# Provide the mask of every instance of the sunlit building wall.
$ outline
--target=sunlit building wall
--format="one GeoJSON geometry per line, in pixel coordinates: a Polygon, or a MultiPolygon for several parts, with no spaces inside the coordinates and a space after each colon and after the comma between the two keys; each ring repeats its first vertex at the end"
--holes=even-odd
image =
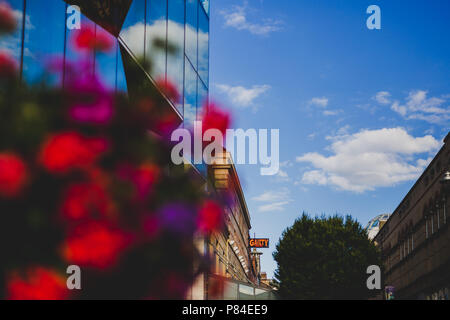
{"type": "Polygon", "coordinates": [[[434,158],[416,182],[378,233],[374,239],[378,244],[382,252],[384,274],[383,279],[385,287],[394,287],[395,299],[450,299],[449,293],[450,287],[450,175],[450,134],[448,134],[441,149],[434,158]]]}

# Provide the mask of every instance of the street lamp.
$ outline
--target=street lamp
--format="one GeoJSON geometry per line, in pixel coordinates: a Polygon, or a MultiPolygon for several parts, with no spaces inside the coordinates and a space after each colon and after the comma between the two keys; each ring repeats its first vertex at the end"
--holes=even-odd
{"type": "Polygon", "coordinates": [[[444,187],[448,186],[450,183],[450,171],[446,171],[444,174],[443,178],[440,181],[441,184],[445,186],[444,187]]]}
{"type": "Polygon", "coordinates": [[[444,216],[444,224],[446,224],[447,220],[447,214],[446,210],[447,204],[447,193],[449,192],[450,186],[450,171],[446,171],[444,174],[443,178],[440,181],[443,191],[443,196],[444,216]]]}

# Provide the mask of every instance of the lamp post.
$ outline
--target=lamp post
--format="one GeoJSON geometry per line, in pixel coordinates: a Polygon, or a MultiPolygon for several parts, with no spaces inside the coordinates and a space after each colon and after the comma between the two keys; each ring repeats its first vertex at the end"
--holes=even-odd
{"type": "Polygon", "coordinates": [[[447,211],[446,213],[447,207],[447,194],[449,193],[450,187],[450,171],[446,171],[444,174],[443,178],[440,181],[440,182],[442,186],[443,193],[443,197],[444,217],[444,224],[446,224],[447,220],[447,211]]]}

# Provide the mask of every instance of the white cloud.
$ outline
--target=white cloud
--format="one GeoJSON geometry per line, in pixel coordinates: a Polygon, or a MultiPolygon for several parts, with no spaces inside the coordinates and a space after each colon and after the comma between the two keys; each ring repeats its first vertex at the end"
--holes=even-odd
{"type": "Polygon", "coordinates": [[[253,34],[258,35],[266,35],[273,32],[281,30],[281,22],[271,19],[266,19],[261,23],[253,23],[248,21],[247,14],[246,5],[244,6],[234,6],[232,10],[228,11],[222,11],[221,13],[225,20],[225,26],[234,28],[238,30],[244,30],[248,31],[253,34]]]}
{"type": "MultiPolygon", "coordinates": [[[[159,19],[150,24],[146,24],[139,22],[126,28],[121,31],[120,36],[125,42],[130,50],[133,52],[136,57],[142,57],[144,54],[143,40],[146,35],[146,54],[151,55],[153,71],[152,69],[152,76],[156,78],[163,76],[165,71],[166,61],[166,54],[154,45],[155,40],[168,38],[172,45],[184,44],[184,32],[186,32],[186,38],[197,38],[197,30],[188,25],[185,31],[185,25],[169,19],[169,25],[167,29],[167,23],[165,19],[159,19]]],[[[183,92],[183,73],[184,61],[177,56],[168,55],[168,63],[171,66],[168,71],[168,78],[177,85],[178,92],[183,92]]],[[[198,43],[199,49],[199,61],[198,65],[201,72],[206,72],[208,57],[208,33],[198,30],[198,43]]],[[[196,79],[186,78],[185,85],[185,95],[196,95],[197,83],[196,79]]],[[[177,47],[178,50],[183,49],[177,47]]]]}
{"type": "Polygon", "coordinates": [[[282,201],[280,202],[276,202],[265,205],[261,205],[258,209],[258,211],[263,212],[267,212],[282,211],[286,208],[284,207],[290,203],[290,201],[282,201]]]}
{"type": "MultiPolygon", "coordinates": [[[[0,50],[4,51],[6,52],[17,60],[21,59],[20,58],[21,36],[21,28],[17,28],[13,34],[1,37],[0,40],[0,50]]],[[[23,15],[22,11],[18,10],[13,10],[13,14],[16,20],[17,25],[20,26],[22,25],[23,15]]],[[[32,30],[36,28],[32,23],[29,15],[25,15],[25,24],[26,22],[25,29],[28,30],[32,30]]],[[[24,49],[24,55],[28,57],[33,57],[28,47],[29,41],[29,37],[27,33],[25,40],[26,46],[24,49]]]]}
{"type": "Polygon", "coordinates": [[[328,116],[335,116],[341,113],[342,112],[344,111],[341,110],[324,110],[323,113],[323,115],[328,116]]]}
{"type": "Polygon", "coordinates": [[[391,103],[390,96],[391,98],[391,94],[389,92],[385,91],[381,91],[377,93],[373,98],[374,99],[379,103],[385,105],[389,104],[391,103]]]}
{"type": "Polygon", "coordinates": [[[318,153],[308,153],[296,158],[298,162],[308,162],[315,168],[305,172],[302,179],[303,184],[330,185],[340,189],[359,193],[379,187],[393,186],[401,182],[414,180],[419,176],[431,159],[428,153],[434,152],[440,147],[440,143],[433,137],[429,135],[422,137],[414,137],[410,135],[402,128],[386,128],[378,130],[366,130],[350,135],[348,134],[336,137],[328,148],[333,154],[328,157],[318,153]],[[413,160],[414,155],[427,154],[425,159],[413,160]]]}
{"type": "Polygon", "coordinates": [[[325,108],[326,107],[327,107],[329,102],[328,98],[324,97],[314,97],[316,98],[312,98],[309,102],[310,105],[312,105],[325,108]]]}
{"type": "Polygon", "coordinates": [[[286,169],[289,168],[290,168],[294,165],[293,164],[292,162],[288,160],[280,163],[280,167],[277,175],[276,176],[276,180],[279,182],[287,182],[291,181],[291,179],[286,169]]]}
{"type": "Polygon", "coordinates": [[[279,191],[268,191],[251,199],[254,201],[262,203],[258,208],[258,211],[263,212],[276,211],[280,211],[284,210],[285,206],[292,202],[292,200],[290,197],[290,192],[286,187],[279,191]]]}
{"type": "Polygon", "coordinates": [[[434,97],[427,98],[428,92],[423,90],[416,90],[409,93],[404,104],[402,104],[398,101],[396,101],[392,104],[391,109],[399,114],[403,117],[408,120],[414,119],[426,121],[432,123],[448,123],[450,120],[450,107],[446,104],[448,103],[445,96],[440,98],[434,97]]]}
{"type": "Polygon", "coordinates": [[[255,85],[250,88],[246,88],[242,86],[232,86],[224,84],[217,84],[216,86],[221,92],[225,93],[233,104],[238,107],[247,107],[252,106],[255,100],[260,96],[266,92],[271,88],[269,85],[255,85]]]}

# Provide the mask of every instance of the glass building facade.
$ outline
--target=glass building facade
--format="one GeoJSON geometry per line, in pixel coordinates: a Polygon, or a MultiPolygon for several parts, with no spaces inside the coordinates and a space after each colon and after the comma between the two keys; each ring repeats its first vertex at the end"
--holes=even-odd
{"type": "Polygon", "coordinates": [[[17,20],[18,28],[14,34],[0,40],[0,49],[8,51],[19,63],[22,80],[32,84],[46,77],[51,84],[62,79],[50,76],[45,71],[47,65],[56,59],[63,60],[64,70],[68,67],[68,62],[78,59],[79,53],[74,50],[71,40],[73,33],[82,28],[105,29],[114,43],[114,50],[110,53],[92,55],[92,72],[99,76],[110,89],[131,93],[133,85],[127,75],[127,64],[134,64],[133,68],[140,70],[142,78],[152,86],[158,81],[170,81],[175,85],[182,97],[180,101],[167,101],[168,106],[173,108],[187,126],[199,117],[202,107],[208,100],[209,76],[209,0],[45,0],[6,0],[14,10],[17,20]],[[79,25],[76,16],[81,17],[79,25]]]}

